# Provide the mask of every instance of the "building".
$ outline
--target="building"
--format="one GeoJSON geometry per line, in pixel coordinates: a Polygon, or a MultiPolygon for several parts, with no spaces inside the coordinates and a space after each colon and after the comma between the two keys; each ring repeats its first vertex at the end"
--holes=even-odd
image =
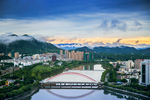
{"type": "Polygon", "coordinates": [[[63,50],[60,50],[60,55],[63,55],[63,50]]]}
{"type": "Polygon", "coordinates": [[[86,62],[90,62],[94,61],[94,58],[93,53],[87,52],[85,52],[84,55],[84,61],[86,62]]]}
{"type": "Polygon", "coordinates": [[[142,85],[146,85],[146,86],[150,84],[150,60],[145,60],[141,62],[141,75],[140,84],[142,85]]]}
{"type": "Polygon", "coordinates": [[[57,58],[56,55],[52,55],[52,61],[55,62],[57,58]]]}
{"type": "Polygon", "coordinates": [[[15,58],[19,58],[19,52],[15,52],[14,56],[15,58]]]}
{"type": "Polygon", "coordinates": [[[12,54],[10,53],[7,54],[9,55],[7,56],[12,57],[12,54]]]}
{"type": "Polygon", "coordinates": [[[40,59],[40,55],[39,54],[35,54],[31,57],[35,60],[36,59],[40,59]]]}
{"type": "Polygon", "coordinates": [[[135,63],[135,68],[137,69],[141,69],[141,62],[145,60],[143,59],[137,59],[133,62],[135,63]]]}
{"type": "Polygon", "coordinates": [[[126,64],[125,64],[128,69],[135,67],[134,66],[134,62],[131,60],[126,61],[126,64]]]}
{"type": "Polygon", "coordinates": [[[0,53],[0,56],[4,56],[4,53],[0,53]]]}
{"type": "Polygon", "coordinates": [[[68,58],[69,58],[69,51],[67,50],[65,50],[65,57],[68,58]]]}

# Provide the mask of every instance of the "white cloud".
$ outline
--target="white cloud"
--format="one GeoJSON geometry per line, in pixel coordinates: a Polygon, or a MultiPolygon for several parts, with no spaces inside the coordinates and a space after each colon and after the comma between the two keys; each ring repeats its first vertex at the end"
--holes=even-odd
{"type": "Polygon", "coordinates": [[[31,36],[21,36],[23,35],[19,36],[18,35],[11,33],[6,33],[8,34],[4,34],[0,35],[0,43],[3,43],[8,44],[15,41],[20,40],[33,40],[33,37],[31,36]]]}
{"type": "Polygon", "coordinates": [[[70,38],[75,37],[79,38],[84,37],[114,37],[118,38],[131,37],[138,36],[136,37],[145,36],[150,36],[150,29],[149,31],[150,22],[147,21],[138,17],[134,17],[136,16],[136,14],[126,15],[115,14],[99,13],[91,14],[82,14],[66,15],[65,17],[52,19],[23,19],[25,20],[17,19],[6,19],[0,20],[0,34],[4,33],[11,32],[19,34],[23,34],[26,33],[31,34],[35,36],[40,35],[40,36],[53,37],[66,37],[70,38]],[[102,24],[104,23],[105,20],[107,22],[107,26],[104,27],[104,24],[102,28],[102,24]],[[116,23],[113,22],[115,21],[116,23]]]}

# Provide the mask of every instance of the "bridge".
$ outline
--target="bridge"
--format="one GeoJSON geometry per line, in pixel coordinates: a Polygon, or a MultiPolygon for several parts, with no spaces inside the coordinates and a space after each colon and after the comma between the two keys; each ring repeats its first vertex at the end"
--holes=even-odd
{"type": "Polygon", "coordinates": [[[95,88],[94,89],[100,88],[104,85],[102,84],[104,83],[100,82],[101,76],[103,71],[90,71],[74,70],[71,70],[64,72],[55,76],[48,78],[40,82],[40,88],[45,89],[71,89],[75,88],[76,89],[91,89],[95,88]]]}

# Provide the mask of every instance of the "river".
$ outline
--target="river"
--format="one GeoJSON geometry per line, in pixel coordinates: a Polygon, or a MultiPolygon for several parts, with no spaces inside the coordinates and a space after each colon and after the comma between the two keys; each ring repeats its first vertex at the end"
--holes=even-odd
{"type": "MultiPolygon", "coordinates": [[[[72,100],[70,99],[79,100],[138,100],[140,99],[134,96],[130,96],[125,94],[118,93],[110,90],[102,89],[40,89],[39,91],[32,95],[29,99],[32,100],[72,100]]],[[[73,70],[69,70],[66,72],[76,72],[80,73],[85,74],[93,78],[94,80],[99,81],[103,71],[105,71],[104,70],[99,63],[95,65],[86,65],[77,67],[72,69],[73,70]]],[[[75,77],[70,74],[69,75],[58,78],[56,78],[56,82],[58,79],[62,79],[63,81],[65,80],[61,78],[68,78],[68,80],[73,77],[75,77]]],[[[80,81],[87,81],[83,78],[83,80],[80,78],[74,78],[80,81]]],[[[46,78],[44,81],[47,80],[46,78]]],[[[55,81],[54,79],[53,81],[55,81]]]]}

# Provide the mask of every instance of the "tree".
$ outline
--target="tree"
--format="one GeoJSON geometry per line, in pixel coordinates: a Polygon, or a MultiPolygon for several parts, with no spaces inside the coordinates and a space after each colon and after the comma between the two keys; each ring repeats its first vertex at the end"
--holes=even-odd
{"type": "Polygon", "coordinates": [[[125,79],[123,79],[120,81],[126,83],[128,81],[125,79]]]}
{"type": "Polygon", "coordinates": [[[138,84],[138,79],[132,78],[130,80],[130,84],[133,85],[138,84]]]}

